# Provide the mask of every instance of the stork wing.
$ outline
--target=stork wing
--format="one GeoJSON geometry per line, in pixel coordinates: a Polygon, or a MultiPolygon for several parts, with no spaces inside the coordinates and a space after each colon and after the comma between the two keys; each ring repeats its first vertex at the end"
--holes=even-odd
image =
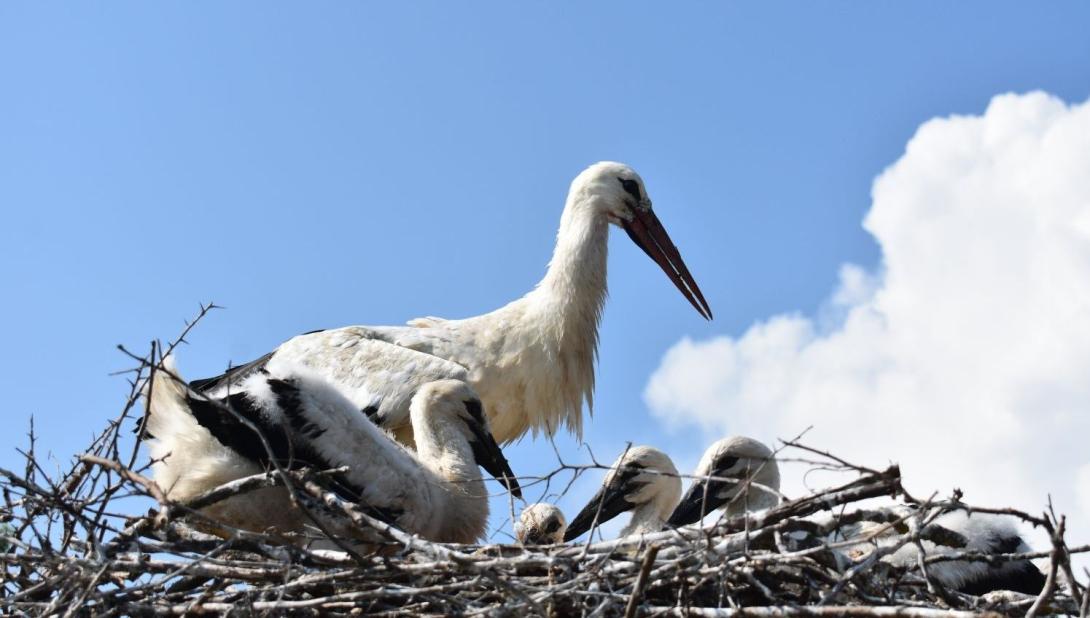
{"type": "MultiPolygon", "coordinates": [[[[250,376],[264,369],[268,362],[274,355],[275,351],[266,354],[250,362],[228,368],[224,373],[210,378],[193,380],[189,384],[190,388],[206,395],[220,391],[229,386],[235,390],[250,376]]],[[[304,333],[299,336],[306,336],[321,333],[325,329],[319,329],[304,333]]]]}
{"type": "Polygon", "coordinates": [[[416,390],[427,382],[443,379],[467,380],[468,372],[464,366],[429,353],[431,347],[424,337],[406,337],[402,331],[422,331],[406,327],[376,328],[354,326],[300,335],[286,342],[273,352],[215,378],[195,381],[193,387],[211,397],[221,397],[240,385],[247,377],[271,364],[282,362],[303,364],[335,386],[363,413],[384,429],[395,430],[408,424],[409,403],[416,390]]]}
{"type": "Polygon", "coordinates": [[[276,378],[251,374],[254,379],[246,382],[239,391],[218,399],[210,399],[191,391],[186,396],[186,404],[197,423],[208,431],[215,440],[240,456],[267,469],[277,466],[295,470],[308,466],[316,470],[329,470],[343,466],[351,466],[347,471],[326,475],[320,482],[343,499],[356,503],[372,516],[393,524],[404,512],[394,503],[399,496],[397,488],[384,487],[385,492],[377,495],[370,482],[375,476],[373,462],[386,460],[390,466],[400,463],[401,473],[408,457],[379,430],[364,418],[351,418],[353,411],[338,393],[320,384],[305,393],[300,387],[298,377],[276,378]]]}
{"type": "Polygon", "coordinates": [[[274,354],[270,352],[253,361],[240,365],[231,367],[224,373],[211,378],[193,380],[188,385],[193,389],[202,393],[212,393],[221,390],[226,386],[239,386],[246,378],[263,369],[274,354]]]}
{"type": "Polygon", "coordinates": [[[418,328],[429,328],[443,325],[445,323],[449,321],[447,319],[434,316],[426,316],[409,320],[406,324],[411,327],[418,328]]]}

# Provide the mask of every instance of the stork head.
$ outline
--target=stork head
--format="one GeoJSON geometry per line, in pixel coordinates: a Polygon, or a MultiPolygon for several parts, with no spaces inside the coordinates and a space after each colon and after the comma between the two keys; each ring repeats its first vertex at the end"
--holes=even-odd
{"type": "Polygon", "coordinates": [[[564,536],[565,542],[576,538],[597,524],[602,524],[627,511],[631,511],[641,507],[653,509],[657,513],[659,521],[665,521],[677,503],[681,493],[681,482],[674,464],[666,454],[650,446],[637,446],[628,449],[611,467],[601,488],[575,518],[564,536]]]}
{"type": "Polygon", "coordinates": [[[674,244],[652,208],[652,204],[641,178],[632,168],[621,163],[611,162],[599,162],[589,167],[576,177],[571,186],[570,195],[588,204],[613,224],[624,229],[633,242],[661,267],[673,283],[698,312],[709,321],[713,317],[708,304],[674,244]]]}
{"type": "Polygon", "coordinates": [[[722,508],[731,516],[774,506],[779,502],[779,471],[771,450],[761,442],[747,437],[736,436],[719,440],[706,450],[694,473],[694,480],[669,519],[668,524],[675,527],[698,522],[707,514],[722,508]]]}
{"type": "MultiPolygon", "coordinates": [[[[440,380],[424,384],[414,395],[409,411],[415,429],[422,424],[439,430],[435,433],[443,440],[449,441],[450,435],[446,431],[453,431],[455,436],[460,435],[471,448],[475,463],[484,469],[508,488],[515,497],[522,498],[521,490],[515,475],[492,434],[479,397],[469,385],[459,380],[440,380]]],[[[418,453],[424,455],[428,448],[442,448],[442,444],[434,445],[424,444],[417,440],[418,453]]]]}
{"type": "Polygon", "coordinates": [[[534,503],[524,508],[514,529],[518,542],[525,545],[561,544],[566,527],[566,518],[557,506],[547,503],[534,503]]]}

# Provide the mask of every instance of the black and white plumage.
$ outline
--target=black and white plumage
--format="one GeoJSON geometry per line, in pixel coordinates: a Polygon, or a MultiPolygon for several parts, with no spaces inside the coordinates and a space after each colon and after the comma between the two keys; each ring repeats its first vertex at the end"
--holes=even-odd
{"type": "Polygon", "coordinates": [[[711,319],[710,308],[654,211],[641,178],[629,166],[605,161],[588,168],[572,182],[560,223],[555,249],[544,278],[530,293],[488,314],[457,320],[428,317],[410,321],[408,326],[354,326],[311,333],[293,338],[256,361],[219,377],[192,383],[195,388],[214,398],[222,397],[227,386],[236,385],[262,364],[276,360],[306,365],[343,392],[358,409],[372,410],[374,421],[410,444],[409,401],[422,384],[443,378],[468,382],[481,396],[495,436],[502,444],[518,438],[528,431],[554,433],[562,424],[580,436],[584,403],[592,405],[599,320],[606,295],[607,243],[611,224],[622,228],[662,269],[702,316],[711,319]]]}
{"type": "Polygon", "coordinates": [[[774,506],[779,503],[780,474],[778,466],[771,450],[761,442],[748,437],[736,436],[722,439],[714,443],[706,450],[693,474],[694,480],[668,520],[669,525],[675,527],[696,523],[712,512],[723,510],[729,517],[774,506]]]}
{"type": "MultiPolygon", "coordinates": [[[[925,556],[948,555],[961,552],[976,552],[986,554],[1029,553],[1031,549],[1018,532],[1015,518],[1007,516],[959,511],[945,513],[934,518],[912,506],[902,505],[880,511],[883,521],[863,521],[831,536],[831,542],[865,539],[842,550],[851,562],[862,561],[879,548],[892,548],[902,543],[910,532],[920,529],[921,543],[925,556]],[[900,530],[888,522],[901,522],[900,530]],[[921,530],[920,522],[927,522],[921,530]]],[[[1045,576],[1032,561],[1026,559],[1006,561],[992,564],[982,561],[960,560],[940,561],[928,564],[927,572],[945,587],[968,594],[979,595],[998,590],[1008,590],[1035,595],[1043,589],[1045,576]]],[[[888,564],[905,569],[916,569],[919,563],[920,548],[912,542],[905,542],[894,552],[881,559],[888,564]]]]}
{"type": "Polygon", "coordinates": [[[546,503],[533,503],[524,508],[514,526],[516,540],[523,545],[538,545],[557,544],[563,542],[563,538],[567,525],[565,516],[559,508],[552,504],[546,503]]]}
{"type": "MultiPolygon", "coordinates": [[[[275,359],[245,376],[230,394],[212,400],[170,377],[177,374],[169,357],[150,387],[147,426],[156,482],[175,500],[183,502],[225,482],[261,472],[274,463],[287,469],[308,465],[322,470],[347,466],[348,471],[332,479],[333,490],[399,528],[434,541],[474,543],[483,534],[488,514],[488,496],[478,464],[519,492],[517,482],[488,427],[479,399],[467,384],[449,379],[420,385],[410,404],[410,419],[417,436],[416,452],[404,448],[368,419],[364,413],[314,371],[275,359]]],[[[221,502],[207,509],[207,514],[227,524],[249,529],[302,530],[307,520],[291,506],[284,488],[270,488],[221,502]]]]}
{"type": "Polygon", "coordinates": [[[661,451],[651,446],[635,446],[626,450],[611,467],[600,489],[573,520],[563,537],[565,541],[573,540],[597,525],[602,524],[628,511],[633,512],[630,521],[621,531],[620,536],[656,532],[662,529],[667,518],[677,504],[681,494],[681,480],[671,459],[661,451]]]}

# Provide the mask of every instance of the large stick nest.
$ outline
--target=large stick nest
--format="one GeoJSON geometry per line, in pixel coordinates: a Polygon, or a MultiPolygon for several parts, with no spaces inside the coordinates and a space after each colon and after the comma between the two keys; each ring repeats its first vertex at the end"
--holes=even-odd
{"type": "MultiPolygon", "coordinates": [[[[5,566],[0,605],[7,614],[32,615],[289,614],[490,614],[513,615],[880,616],[1035,615],[1057,613],[1087,616],[1090,595],[1072,572],[1070,554],[1090,551],[1090,547],[1068,547],[1064,540],[1065,520],[1051,512],[1038,516],[1011,509],[972,509],[958,499],[916,501],[903,489],[898,467],[871,471],[789,440],[784,447],[803,453],[817,466],[850,471],[854,479],[760,513],[722,520],[711,528],[672,530],[641,537],[585,544],[526,547],[515,545],[459,546],[427,542],[386,525],[324,489],[324,471],[271,471],[227,484],[184,505],[170,501],[137,463],[138,447],[123,427],[134,422],[139,384],[156,358],[155,347],[133,372],[130,395],[123,410],[66,471],[50,476],[36,455],[33,425],[23,471],[0,470],[0,558],[5,566]],[[300,509],[321,509],[362,527],[375,527],[389,542],[365,549],[341,541],[319,550],[275,533],[260,534],[217,526],[218,536],[201,533],[212,525],[195,510],[231,496],[278,484],[288,487],[300,509]],[[945,531],[929,522],[951,510],[1007,514],[1048,531],[1052,547],[1040,553],[983,555],[969,550],[923,556],[912,569],[896,568],[881,559],[905,544],[917,544],[945,531]],[[945,588],[927,567],[950,559],[995,564],[1028,557],[1047,561],[1045,590],[1037,597],[1002,592],[976,597],[945,588]],[[897,535],[897,543],[876,545],[852,558],[846,544],[830,541],[835,531],[863,520],[887,522],[871,535],[897,535]],[[891,516],[891,511],[870,511],[862,501],[885,496],[902,498],[922,505],[913,515],[891,516]]],[[[591,466],[562,466],[575,474],[591,466]]]]}

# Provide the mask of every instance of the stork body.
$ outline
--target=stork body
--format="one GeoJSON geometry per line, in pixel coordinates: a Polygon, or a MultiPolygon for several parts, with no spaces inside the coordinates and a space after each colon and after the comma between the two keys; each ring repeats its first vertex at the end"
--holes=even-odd
{"type": "Polygon", "coordinates": [[[596,525],[600,525],[625,512],[632,511],[630,520],[620,533],[620,537],[657,532],[663,528],[666,520],[677,504],[681,494],[681,481],[672,460],[663,452],[650,446],[636,446],[626,450],[611,467],[600,489],[574,519],[563,536],[565,541],[573,540],[596,525]]]}
{"type": "Polygon", "coordinates": [[[675,527],[699,522],[708,514],[721,509],[729,517],[774,506],[779,503],[780,476],[778,466],[770,449],[761,442],[748,437],[736,436],[722,439],[713,444],[706,450],[693,474],[694,480],[669,519],[668,524],[675,527]]]}
{"type": "MultiPolygon", "coordinates": [[[[902,520],[911,529],[918,529],[921,519],[929,521],[920,532],[924,556],[947,555],[958,552],[977,552],[985,554],[1027,553],[1032,551],[1018,532],[1013,517],[982,513],[950,512],[931,519],[915,507],[903,505],[880,511],[886,520],[902,520]]],[[[935,562],[927,565],[928,573],[946,587],[967,594],[979,595],[998,590],[1008,590],[1035,595],[1041,592],[1046,577],[1029,559],[992,562],[957,560],[935,562]]],[[[884,521],[876,522],[864,521],[850,529],[838,532],[830,541],[868,539],[846,549],[850,562],[864,561],[876,548],[891,548],[900,544],[896,551],[881,560],[898,568],[913,569],[918,567],[921,548],[910,541],[902,543],[906,538],[884,521]]]]}
{"type": "MultiPolygon", "coordinates": [[[[155,374],[148,405],[148,428],[156,481],[172,499],[183,502],[225,482],[260,472],[275,465],[287,469],[308,465],[322,470],[348,466],[348,471],[333,478],[332,490],[378,517],[406,531],[434,541],[475,543],[484,532],[488,514],[488,494],[477,465],[513,481],[514,476],[489,432],[478,398],[466,383],[450,380],[427,383],[418,388],[410,404],[410,419],[416,433],[416,453],[404,448],[365,417],[344,395],[311,370],[276,359],[239,381],[238,389],[221,399],[210,399],[186,387],[170,376],[171,366],[155,374]]],[[[286,532],[301,532],[309,521],[292,506],[285,488],[273,488],[225,500],[207,509],[205,513],[228,525],[259,531],[271,527],[286,532]]]]}
{"type": "Polygon", "coordinates": [[[306,334],[290,340],[260,359],[212,379],[194,382],[194,387],[216,397],[266,363],[281,359],[305,365],[338,387],[358,409],[366,411],[375,422],[409,443],[408,403],[421,384],[440,379],[466,380],[481,396],[497,441],[509,442],[529,431],[553,434],[561,424],[581,436],[583,404],[592,405],[599,322],[606,293],[607,244],[610,224],[619,225],[659,265],[702,316],[711,319],[710,309],[672,242],[657,218],[638,174],[624,164],[605,162],[590,167],[573,180],[562,216],[554,252],[543,280],[530,293],[493,312],[468,319],[450,320],[432,317],[411,320],[408,326],[365,327],[355,326],[306,334]]]}

